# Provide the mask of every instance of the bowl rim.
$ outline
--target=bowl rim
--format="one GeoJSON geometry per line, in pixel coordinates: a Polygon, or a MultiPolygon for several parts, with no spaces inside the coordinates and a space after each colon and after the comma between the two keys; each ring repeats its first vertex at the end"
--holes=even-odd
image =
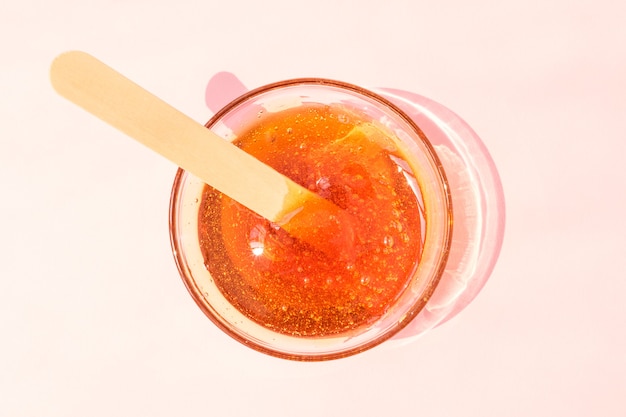
{"type": "Polygon", "coordinates": [[[227,114],[252,98],[271,91],[288,87],[309,85],[344,90],[361,95],[386,107],[402,119],[418,136],[433,160],[433,168],[438,174],[443,192],[443,198],[447,211],[445,215],[446,223],[444,229],[443,246],[440,250],[439,261],[428,286],[424,290],[421,295],[406,311],[406,318],[397,322],[386,331],[357,346],[342,350],[334,350],[327,353],[311,354],[299,354],[278,349],[268,348],[249,339],[232,330],[220,320],[215,317],[201,291],[196,284],[192,273],[181,254],[185,251],[181,246],[177,228],[178,212],[178,204],[183,190],[182,186],[187,175],[191,175],[180,167],[176,173],[170,197],[169,216],[170,243],[177,268],[185,286],[197,305],[210,320],[226,334],[248,347],[271,356],[298,361],[322,361],[343,358],[368,350],[391,338],[409,324],[412,319],[419,314],[436,288],[445,270],[452,241],[453,223],[453,209],[450,188],[443,166],[433,146],[421,129],[407,114],[391,101],[372,91],[346,82],[314,77],[288,79],[268,84],[251,90],[232,100],[210,118],[205,124],[205,128],[211,128],[227,114]]]}

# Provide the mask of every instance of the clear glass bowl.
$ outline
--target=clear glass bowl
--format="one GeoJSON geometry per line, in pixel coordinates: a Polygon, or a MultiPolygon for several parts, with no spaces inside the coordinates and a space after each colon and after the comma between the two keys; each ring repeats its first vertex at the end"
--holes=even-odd
{"type": "Polygon", "coordinates": [[[376,322],[361,328],[325,337],[297,337],[276,332],[252,320],[231,305],[215,283],[206,266],[200,247],[198,227],[198,213],[205,183],[181,169],[177,173],[172,192],[170,211],[170,227],[172,247],[178,268],[185,284],[196,303],[209,318],[226,333],[247,346],[270,355],[294,360],[311,361],[334,359],[355,354],[375,346],[397,334],[422,310],[436,287],[445,269],[452,238],[452,198],[442,165],[430,142],[414,121],[396,106],[378,94],[350,84],[322,79],[295,79],[271,84],[246,93],[228,104],[206,124],[208,128],[230,142],[257,117],[260,111],[300,105],[306,103],[335,104],[358,110],[386,127],[402,142],[407,152],[406,158],[418,180],[419,196],[423,204],[424,226],[422,234],[423,246],[421,258],[409,283],[397,300],[376,322]]]}

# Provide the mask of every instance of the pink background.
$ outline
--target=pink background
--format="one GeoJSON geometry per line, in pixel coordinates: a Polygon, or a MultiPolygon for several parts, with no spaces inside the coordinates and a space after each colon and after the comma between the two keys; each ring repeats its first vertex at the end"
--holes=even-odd
{"type": "Polygon", "coordinates": [[[464,416],[626,416],[626,228],[626,23],[626,7],[616,0],[544,1],[341,1],[256,1],[22,0],[0,4],[0,177],[2,193],[0,208],[0,416],[370,416],[393,415],[464,416]],[[366,86],[400,88],[432,98],[460,114],[482,138],[499,168],[507,200],[507,229],[501,255],[491,279],[476,300],[456,318],[407,345],[385,345],[354,357],[326,363],[295,363],[261,355],[228,338],[205,318],[186,292],[171,256],[167,226],[168,198],[176,167],[54,94],[46,73],[52,58],[68,49],[83,49],[95,55],[202,123],[211,116],[204,102],[204,89],[211,75],[222,70],[234,71],[250,88],[287,78],[318,75],[366,86]]]}

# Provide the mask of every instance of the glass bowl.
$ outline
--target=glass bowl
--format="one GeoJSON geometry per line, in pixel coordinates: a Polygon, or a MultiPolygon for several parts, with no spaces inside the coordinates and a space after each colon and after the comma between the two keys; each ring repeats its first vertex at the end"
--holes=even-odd
{"type": "Polygon", "coordinates": [[[346,83],[323,79],[312,78],[282,81],[253,90],[230,102],[207,123],[206,127],[227,140],[232,141],[264,115],[313,103],[328,106],[340,106],[358,114],[365,120],[371,120],[395,138],[403,150],[404,158],[410,167],[405,168],[417,179],[415,191],[421,206],[421,228],[422,251],[405,286],[392,304],[387,306],[383,315],[366,325],[336,333],[318,336],[300,336],[277,331],[250,317],[229,302],[228,294],[224,294],[209,271],[201,248],[199,228],[199,212],[206,184],[183,170],[178,170],[173,187],[170,206],[170,230],[173,253],[182,278],[193,299],[210,320],[226,333],[243,344],[264,353],[291,360],[312,361],[335,359],[355,354],[371,348],[396,335],[422,310],[436,287],[445,269],[452,238],[452,207],[450,191],[442,165],[430,142],[414,121],[390,101],[371,91],[346,83]]]}

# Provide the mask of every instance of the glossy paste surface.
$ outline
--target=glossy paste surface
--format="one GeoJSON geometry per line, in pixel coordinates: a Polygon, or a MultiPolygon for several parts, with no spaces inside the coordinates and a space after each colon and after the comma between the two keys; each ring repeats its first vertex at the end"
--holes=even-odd
{"type": "Polygon", "coordinates": [[[264,219],[209,186],[205,187],[199,212],[199,232],[202,252],[208,269],[220,290],[235,307],[257,323],[284,334],[307,337],[337,334],[368,325],[384,314],[406,287],[420,257],[422,247],[421,230],[422,213],[416,180],[393,139],[386,135],[369,120],[364,120],[354,111],[335,106],[307,104],[277,112],[260,112],[258,120],[238,135],[235,144],[287,176],[344,209],[353,216],[354,221],[345,225],[343,232],[354,235],[355,244],[350,252],[320,250],[293,238],[277,225],[264,219]]]}

